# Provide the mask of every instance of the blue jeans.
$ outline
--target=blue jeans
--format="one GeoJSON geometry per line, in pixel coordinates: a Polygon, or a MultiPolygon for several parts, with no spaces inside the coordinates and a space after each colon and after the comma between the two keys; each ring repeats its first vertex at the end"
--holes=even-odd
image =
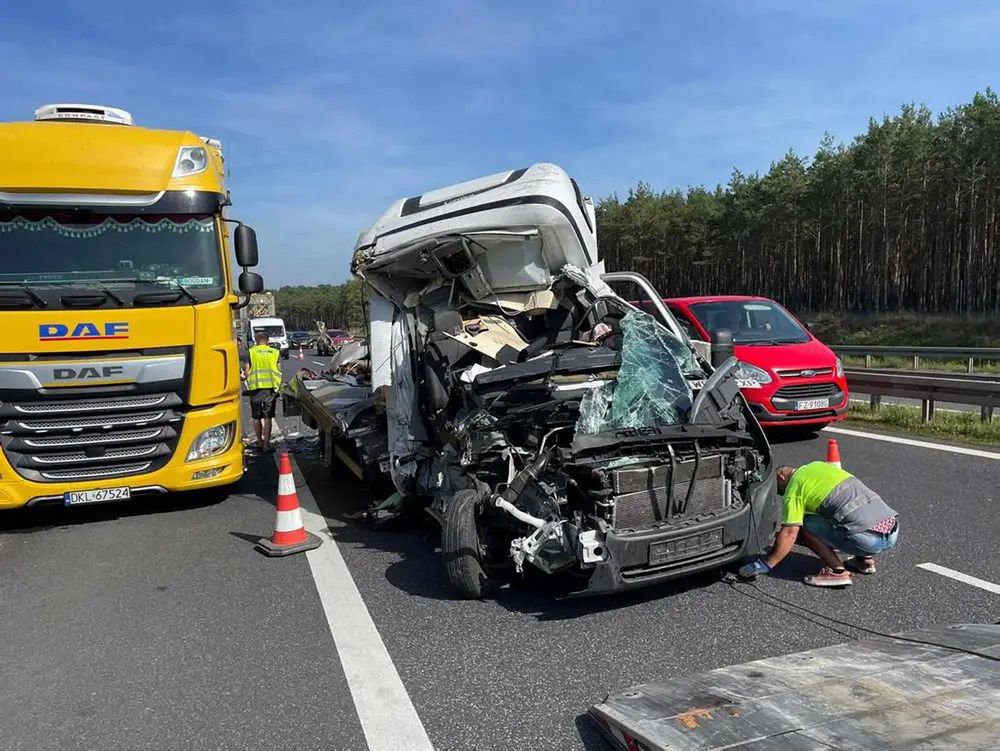
{"type": "Polygon", "coordinates": [[[897,519],[896,527],[891,533],[885,534],[869,531],[850,533],[834,526],[828,518],[819,514],[808,514],[804,516],[803,528],[835,549],[851,555],[866,557],[881,553],[894,547],[897,541],[899,529],[899,523],[897,519]]]}

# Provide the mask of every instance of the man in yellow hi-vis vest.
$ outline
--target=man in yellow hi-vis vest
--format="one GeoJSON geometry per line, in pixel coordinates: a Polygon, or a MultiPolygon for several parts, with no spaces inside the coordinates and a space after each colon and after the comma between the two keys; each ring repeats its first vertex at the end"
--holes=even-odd
{"type": "Polygon", "coordinates": [[[258,451],[269,453],[273,451],[270,443],[272,420],[275,414],[278,393],[282,383],[282,376],[279,364],[279,352],[268,345],[268,334],[260,332],[255,335],[256,345],[249,349],[249,362],[245,364],[242,376],[247,383],[251,405],[251,415],[254,421],[258,451]]]}

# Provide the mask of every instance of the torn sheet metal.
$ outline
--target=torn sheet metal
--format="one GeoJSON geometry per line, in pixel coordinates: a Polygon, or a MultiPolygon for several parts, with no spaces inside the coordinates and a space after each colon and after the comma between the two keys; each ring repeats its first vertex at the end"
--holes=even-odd
{"type": "Polygon", "coordinates": [[[570,263],[562,267],[561,273],[596,296],[614,296],[614,290],[601,278],[604,271],[604,262],[602,261],[582,269],[570,263]]]}
{"type": "Polygon", "coordinates": [[[872,638],[718,669],[667,682],[639,685],[611,695],[587,712],[608,740],[618,749],[669,749],[673,751],[722,748],[789,749],[874,749],[899,748],[995,749],[1000,732],[1000,625],[967,624],[905,632],[897,636],[952,646],[969,652],[893,639],[872,638]]]}
{"type": "Polygon", "coordinates": [[[344,344],[332,357],[329,366],[329,370],[336,372],[344,366],[348,364],[368,359],[369,355],[367,343],[362,341],[355,341],[344,344]]]}
{"type": "Polygon", "coordinates": [[[373,391],[381,386],[392,384],[393,380],[389,347],[392,339],[393,321],[395,314],[395,308],[390,301],[372,291],[369,295],[368,310],[370,319],[369,326],[370,332],[369,336],[371,367],[371,382],[373,391]]]}
{"type": "Polygon", "coordinates": [[[392,381],[390,386],[386,386],[386,411],[391,474],[394,484],[401,493],[406,491],[408,477],[413,473],[403,468],[409,466],[406,462],[415,450],[411,428],[411,419],[415,406],[414,401],[416,397],[409,329],[405,314],[398,314],[391,325],[389,357],[392,381]]]}

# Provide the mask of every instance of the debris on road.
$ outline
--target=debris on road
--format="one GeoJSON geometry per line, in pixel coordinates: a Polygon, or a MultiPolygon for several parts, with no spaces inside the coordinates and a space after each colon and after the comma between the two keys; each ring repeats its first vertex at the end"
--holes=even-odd
{"type": "Polygon", "coordinates": [[[708,671],[669,682],[644,684],[615,693],[589,709],[588,715],[615,748],[678,751],[723,747],[842,748],[868,749],[925,747],[978,749],[993,748],[1000,733],[995,661],[1000,657],[1000,625],[971,624],[911,631],[884,638],[872,638],[708,671]]]}

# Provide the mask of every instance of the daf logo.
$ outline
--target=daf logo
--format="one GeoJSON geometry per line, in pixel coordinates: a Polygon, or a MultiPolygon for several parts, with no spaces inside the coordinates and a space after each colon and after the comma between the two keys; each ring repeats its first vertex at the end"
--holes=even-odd
{"type": "Polygon", "coordinates": [[[811,377],[816,375],[816,370],[807,369],[800,372],[800,377],[811,377]]]}
{"type": "Polygon", "coordinates": [[[70,367],[58,367],[53,369],[53,379],[59,380],[110,379],[124,374],[124,367],[117,365],[96,367],[91,366],[83,367],[78,369],[70,367]]]}
{"type": "Polygon", "coordinates": [[[38,333],[40,341],[108,340],[129,338],[129,322],[110,322],[101,324],[90,322],[79,322],[71,328],[68,324],[56,323],[40,324],[38,333]]]}

